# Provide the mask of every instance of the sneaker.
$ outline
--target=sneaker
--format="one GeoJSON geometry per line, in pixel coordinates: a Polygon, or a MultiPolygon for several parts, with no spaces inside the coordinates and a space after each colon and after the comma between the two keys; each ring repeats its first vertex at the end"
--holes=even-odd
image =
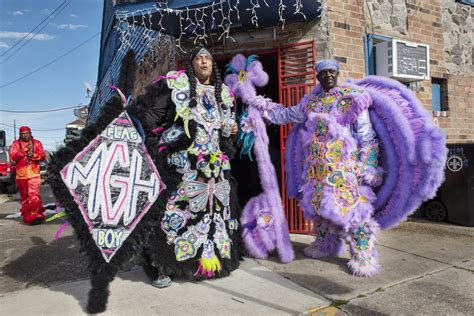
{"type": "Polygon", "coordinates": [[[159,288],[165,288],[170,286],[172,282],[170,277],[166,276],[165,278],[158,278],[152,282],[152,286],[159,288]]]}

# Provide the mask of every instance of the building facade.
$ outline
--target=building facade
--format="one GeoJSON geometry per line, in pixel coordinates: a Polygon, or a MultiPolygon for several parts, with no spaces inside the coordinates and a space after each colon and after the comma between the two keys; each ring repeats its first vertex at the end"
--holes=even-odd
{"type": "MultiPolygon", "coordinates": [[[[105,0],[104,15],[99,69],[98,88],[91,103],[90,118],[96,116],[100,107],[113,93],[106,85],[116,83],[121,59],[129,48],[135,49],[139,66],[134,95],[138,95],[155,78],[178,66],[184,57],[183,51],[205,40],[222,68],[237,52],[246,55],[257,54],[270,77],[269,85],[258,92],[287,105],[294,105],[317,84],[313,67],[315,61],[322,58],[336,58],[340,63],[340,80],[359,79],[368,75],[381,74],[380,63],[395,63],[394,56],[382,56],[382,46],[399,42],[408,47],[426,47],[426,53],[417,59],[406,56],[407,69],[418,72],[425,71],[423,78],[406,76],[401,79],[421,100],[425,108],[433,114],[433,121],[445,130],[449,144],[474,143],[474,107],[470,104],[474,93],[474,36],[472,28],[474,13],[474,2],[469,0],[323,0],[267,0],[268,8],[262,1],[240,0],[228,0],[226,10],[218,7],[219,2],[199,0],[171,1],[119,1],[105,0]],[[300,11],[282,15],[280,10],[282,4],[300,11]],[[189,25],[163,24],[167,14],[172,15],[170,21],[181,21],[189,25]],[[236,4],[251,6],[240,10],[241,16],[236,20],[236,4]],[[210,32],[205,36],[206,27],[210,32]]],[[[281,190],[291,232],[307,233],[311,231],[310,223],[304,221],[294,201],[287,198],[284,182],[284,146],[289,127],[283,125],[270,133],[272,158],[281,180],[281,190]]]]}
{"type": "Polygon", "coordinates": [[[429,45],[430,79],[410,85],[427,110],[433,111],[433,118],[446,132],[449,144],[474,142],[474,109],[470,98],[474,96],[473,42],[474,38],[472,25],[474,13],[472,2],[466,1],[442,0],[421,1],[409,0],[363,0],[364,5],[354,5],[354,1],[346,0],[328,0],[330,25],[329,32],[329,45],[332,56],[338,59],[342,65],[342,73],[344,77],[361,77],[370,72],[368,54],[371,40],[378,39],[379,41],[391,38],[429,45]]]}

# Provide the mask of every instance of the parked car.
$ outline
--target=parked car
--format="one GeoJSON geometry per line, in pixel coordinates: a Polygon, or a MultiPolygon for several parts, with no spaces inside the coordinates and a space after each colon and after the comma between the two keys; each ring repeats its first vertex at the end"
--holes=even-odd
{"type": "Polygon", "coordinates": [[[4,149],[0,149],[0,188],[3,192],[12,193],[16,193],[17,189],[15,177],[15,165],[11,162],[8,151],[4,149]]]}

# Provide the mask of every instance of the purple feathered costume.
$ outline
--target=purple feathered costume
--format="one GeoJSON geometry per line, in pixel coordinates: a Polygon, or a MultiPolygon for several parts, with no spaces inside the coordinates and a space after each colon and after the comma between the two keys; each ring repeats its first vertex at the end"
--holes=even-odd
{"type": "MultiPolygon", "coordinates": [[[[278,251],[281,261],[285,263],[291,262],[294,258],[294,253],[289,236],[288,225],[284,213],[276,173],[269,154],[268,147],[269,141],[264,122],[257,108],[249,107],[248,114],[241,122],[241,128],[243,132],[254,137],[254,151],[258,166],[260,180],[263,190],[261,194],[250,199],[243,210],[241,220],[243,227],[243,240],[249,254],[254,257],[264,259],[274,250],[278,251]]],[[[263,71],[261,63],[253,56],[246,58],[239,53],[231,61],[227,68],[232,73],[226,76],[225,82],[237,95],[249,98],[256,96],[255,86],[265,86],[268,81],[268,75],[263,71]]]]}
{"type": "Polygon", "coordinates": [[[305,251],[306,256],[316,258],[337,255],[341,252],[343,239],[348,243],[351,256],[348,266],[356,276],[372,276],[378,273],[380,267],[375,246],[375,236],[379,230],[392,227],[404,220],[425,200],[433,197],[444,178],[444,166],[447,154],[444,132],[433,124],[431,118],[414,94],[399,82],[383,77],[370,76],[362,80],[346,83],[326,91],[319,85],[298,104],[292,107],[285,107],[262,97],[239,93],[243,88],[243,79],[235,84],[234,90],[246,103],[260,110],[265,118],[276,124],[296,123],[291,131],[286,144],[286,176],[289,195],[298,199],[306,218],[313,219],[315,240],[305,251]]]}

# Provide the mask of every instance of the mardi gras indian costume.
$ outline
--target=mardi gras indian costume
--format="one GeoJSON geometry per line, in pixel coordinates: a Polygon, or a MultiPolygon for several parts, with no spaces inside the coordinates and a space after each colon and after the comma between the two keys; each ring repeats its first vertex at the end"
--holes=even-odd
{"type": "Polygon", "coordinates": [[[128,264],[149,237],[149,233],[158,220],[158,210],[164,208],[166,204],[160,197],[166,193],[167,189],[162,179],[168,176],[167,171],[160,161],[153,161],[144,144],[142,136],[134,123],[134,118],[124,109],[127,103],[125,95],[133,91],[133,84],[136,67],[135,55],[131,50],[123,60],[118,86],[123,90],[112,87],[120,93],[115,95],[102,107],[98,117],[94,122],[90,122],[83,130],[80,138],[72,141],[52,154],[48,169],[47,179],[57,200],[65,210],[68,223],[72,226],[81,243],[81,250],[85,252],[89,260],[91,289],[88,294],[87,313],[102,313],[106,308],[109,292],[109,284],[123,264],[128,264]]]}
{"type": "MultiPolygon", "coordinates": [[[[298,200],[305,216],[313,221],[315,240],[305,251],[306,256],[316,258],[337,255],[341,252],[344,240],[348,243],[351,256],[348,267],[356,276],[372,276],[378,273],[380,268],[375,242],[378,231],[392,227],[404,220],[425,200],[434,196],[443,179],[443,169],[446,158],[445,135],[441,129],[433,125],[431,118],[410,90],[398,82],[387,78],[370,76],[365,79],[336,86],[328,90],[318,85],[295,106],[288,108],[245,90],[245,80],[236,80],[227,83],[244,102],[258,109],[267,120],[276,124],[295,123],[286,142],[285,168],[288,194],[298,200]]],[[[338,70],[337,60],[326,60],[317,64],[315,71],[319,72],[329,68],[338,70]]]]}
{"type": "Polygon", "coordinates": [[[148,272],[158,272],[173,276],[182,275],[197,279],[225,276],[238,267],[240,258],[239,249],[240,238],[239,225],[240,208],[237,201],[234,181],[230,174],[230,160],[234,154],[233,138],[229,134],[228,127],[235,122],[234,101],[227,86],[222,84],[217,64],[213,66],[214,82],[208,85],[200,83],[194,73],[192,62],[195,57],[205,53],[212,58],[209,52],[202,47],[192,51],[187,70],[167,72],[156,84],[149,86],[146,94],[137,98],[137,114],[147,135],[147,148],[155,147],[154,160],[165,160],[169,176],[164,180],[170,191],[165,207],[159,217],[159,221],[152,234],[146,248],[148,264],[148,272]]]}
{"type": "Polygon", "coordinates": [[[182,275],[197,279],[225,276],[238,267],[240,257],[239,250],[240,236],[238,220],[240,214],[233,181],[229,174],[230,169],[229,160],[235,152],[227,128],[234,122],[233,99],[216,74],[216,84],[206,85],[198,83],[191,70],[171,72],[156,84],[150,85],[145,93],[132,102],[127,96],[132,93],[136,70],[135,55],[131,50],[124,58],[118,85],[117,92],[103,107],[98,118],[84,129],[80,138],[71,142],[54,154],[48,168],[48,180],[58,201],[65,209],[68,221],[74,229],[89,260],[92,288],[89,292],[87,312],[96,313],[106,310],[110,283],[121,266],[145,253],[148,270],[162,271],[171,276],[182,275]]]}

